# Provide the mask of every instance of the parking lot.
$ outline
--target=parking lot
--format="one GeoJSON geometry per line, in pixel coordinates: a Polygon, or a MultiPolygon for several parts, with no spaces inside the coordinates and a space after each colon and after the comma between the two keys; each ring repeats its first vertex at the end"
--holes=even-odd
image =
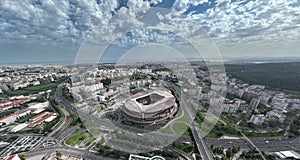
{"type": "Polygon", "coordinates": [[[4,158],[7,154],[8,155],[18,152],[28,151],[33,149],[37,146],[42,142],[43,142],[44,138],[40,136],[23,136],[25,137],[20,137],[17,139],[6,148],[0,153],[1,157],[3,156],[4,158]]]}

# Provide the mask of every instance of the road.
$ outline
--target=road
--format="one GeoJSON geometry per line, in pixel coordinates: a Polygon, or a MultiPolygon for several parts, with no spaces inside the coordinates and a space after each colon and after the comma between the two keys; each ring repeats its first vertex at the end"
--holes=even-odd
{"type": "Polygon", "coordinates": [[[57,100],[63,108],[67,108],[72,111],[72,112],[77,113],[76,107],[74,106],[69,102],[63,98],[62,91],[62,87],[61,85],[59,86],[58,87],[56,91],[56,96],[57,100]]]}
{"type": "Polygon", "coordinates": [[[183,152],[183,151],[173,147],[169,149],[172,150],[174,152],[175,152],[179,154],[187,160],[194,160],[194,158],[190,155],[187,153],[183,152]]]}
{"type": "Polygon", "coordinates": [[[207,160],[214,160],[213,154],[210,149],[205,142],[202,135],[201,136],[201,132],[200,129],[197,123],[193,122],[190,127],[192,133],[197,146],[197,148],[202,158],[202,159],[207,160]]]}
{"type": "Polygon", "coordinates": [[[75,131],[75,130],[80,128],[80,127],[79,123],[78,125],[67,128],[67,129],[60,133],[56,139],[59,141],[61,141],[65,140],[68,135],[75,131]]]}
{"type": "MultiPolygon", "coordinates": [[[[201,133],[198,123],[194,122],[192,122],[190,126],[190,129],[192,133],[194,139],[198,150],[203,160],[214,160],[214,157],[212,152],[205,142],[201,133]]],[[[199,106],[195,104],[193,105],[189,107],[185,107],[184,111],[186,111],[187,115],[191,118],[189,119],[194,119],[193,113],[194,113],[199,109],[197,108],[193,108],[192,106],[199,106]]],[[[171,85],[174,89],[174,92],[176,96],[180,95],[183,96],[185,96],[180,94],[181,92],[180,88],[179,88],[176,86],[171,84],[171,85]]],[[[188,105],[186,102],[188,101],[189,97],[175,97],[178,99],[182,98],[187,100],[183,101],[181,101],[182,105],[182,106],[179,107],[188,106],[188,105]]],[[[193,101],[193,100],[189,102],[192,103],[193,101]]]]}
{"type": "MultiPolygon", "coordinates": [[[[287,138],[283,137],[281,138],[275,137],[277,138],[272,137],[268,138],[262,138],[256,137],[258,138],[249,138],[251,141],[259,150],[264,151],[275,151],[294,150],[300,150],[300,139],[298,138],[290,139],[292,138],[287,138]]],[[[225,148],[228,148],[234,146],[240,146],[241,149],[247,149],[252,148],[252,145],[250,144],[242,138],[240,139],[224,139],[210,138],[206,138],[206,143],[209,145],[213,144],[213,145],[217,146],[221,146],[225,148]]]]}
{"type": "Polygon", "coordinates": [[[26,154],[26,158],[30,159],[31,158],[40,155],[45,155],[48,153],[52,153],[56,151],[60,151],[62,154],[67,155],[72,155],[78,157],[84,156],[83,157],[83,158],[91,160],[103,159],[108,160],[116,160],[116,158],[112,158],[108,157],[98,154],[90,152],[87,150],[83,150],[75,148],[73,148],[62,146],[56,146],[54,147],[47,148],[41,149],[37,149],[29,151],[24,154],[26,154]]]}
{"type": "Polygon", "coordinates": [[[51,137],[56,138],[58,134],[66,128],[68,127],[69,119],[68,120],[69,114],[64,108],[61,108],[61,109],[63,112],[65,116],[64,115],[64,119],[62,123],[62,125],[61,123],[59,127],[58,127],[47,136],[49,138],[51,137]]]}

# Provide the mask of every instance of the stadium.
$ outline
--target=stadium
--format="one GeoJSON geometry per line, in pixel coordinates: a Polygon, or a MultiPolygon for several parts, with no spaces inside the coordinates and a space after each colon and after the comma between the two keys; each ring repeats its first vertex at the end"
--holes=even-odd
{"type": "Polygon", "coordinates": [[[170,91],[164,89],[161,89],[157,90],[152,90],[142,91],[132,96],[126,100],[124,105],[122,108],[122,114],[124,118],[128,121],[141,124],[153,124],[161,122],[173,118],[176,113],[178,109],[178,105],[176,103],[175,98],[171,93],[170,91]]]}

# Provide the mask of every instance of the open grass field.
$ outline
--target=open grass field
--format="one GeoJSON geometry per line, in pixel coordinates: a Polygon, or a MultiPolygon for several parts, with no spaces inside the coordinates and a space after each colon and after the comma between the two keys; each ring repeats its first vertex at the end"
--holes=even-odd
{"type": "Polygon", "coordinates": [[[79,130],[78,130],[72,134],[71,137],[70,137],[66,140],[66,144],[72,146],[72,147],[76,145],[79,145],[90,136],[89,135],[87,132],[83,132],[79,130]]]}
{"type": "Polygon", "coordinates": [[[91,137],[84,146],[87,147],[93,143],[96,139],[96,138],[91,137]]]}

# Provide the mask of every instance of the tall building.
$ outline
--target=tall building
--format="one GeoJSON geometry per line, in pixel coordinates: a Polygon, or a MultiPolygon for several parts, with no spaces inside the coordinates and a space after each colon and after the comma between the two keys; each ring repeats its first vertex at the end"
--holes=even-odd
{"type": "Polygon", "coordinates": [[[250,103],[249,106],[250,109],[255,110],[256,110],[258,106],[260,103],[260,99],[254,98],[253,98],[250,103]]]}
{"type": "Polygon", "coordinates": [[[272,119],[274,118],[279,119],[277,120],[281,123],[283,123],[286,117],[287,116],[280,111],[278,110],[273,110],[268,112],[267,112],[266,116],[268,117],[266,118],[272,119]]]}
{"type": "Polygon", "coordinates": [[[261,124],[265,121],[266,117],[262,114],[258,115],[252,115],[250,119],[250,122],[254,124],[261,124]]]}
{"type": "Polygon", "coordinates": [[[224,104],[223,108],[223,112],[226,113],[235,113],[239,110],[240,106],[241,105],[235,104],[224,104]]]}

